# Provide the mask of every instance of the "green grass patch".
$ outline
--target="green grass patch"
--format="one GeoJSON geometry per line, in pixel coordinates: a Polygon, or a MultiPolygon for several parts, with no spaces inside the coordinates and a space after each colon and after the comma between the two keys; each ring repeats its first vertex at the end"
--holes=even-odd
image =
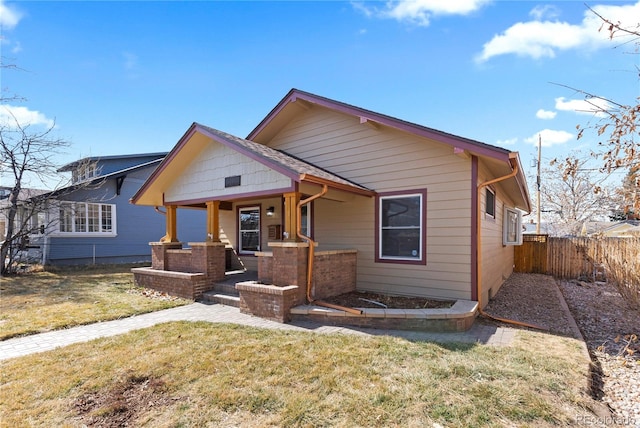
{"type": "Polygon", "coordinates": [[[2,278],[0,282],[0,341],[13,337],[37,333],[102,321],[110,320],[182,305],[189,302],[182,299],[167,299],[153,298],[143,295],[140,288],[135,286],[129,265],[119,266],[98,266],[94,267],[58,269],[51,271],[31,272],[2,278]]]}
{"type": "Polygon", "coordinates": [[[364,337],[338,334],[328,335],[279,331],[220,324],[175,322],[47,352],[1,362],[0,419],[5,426],[127,426],[170,427],[189,426],[304,427],[337,426],[347,427],[432,426],[439,424],[446,427],[495,426],[571,426],[591,403],[587,393],[588,360],[572,339],[521,330],[513,346],[497,347],[478,345],[441,345],[382,336],[364,337]]]}

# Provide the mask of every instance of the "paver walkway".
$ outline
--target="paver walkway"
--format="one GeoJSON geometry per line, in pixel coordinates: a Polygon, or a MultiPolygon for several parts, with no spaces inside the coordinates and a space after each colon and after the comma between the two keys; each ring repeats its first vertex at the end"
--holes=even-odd
{"type": "Polygon", "coordinates": [[[206,321],[214,323],[231,323],[256,327],[327,334],[334,333],[365,335],[391,335],[419,341],[431,341],[443,343],[478,343],[499,346],[510,344],[517,330],[510,328],[492,326],[476,322],[469,331],[458,333],[436,333],[390,330],[380,330],[330,326],[307,322],[298,322],[291,324],[284,324],[241,313],[238,308],[216,304],[211,305],[197,302],[187,305],[112,321],[102,322],[60,330],[0,341],[0,360],[18,357],[34,353],[46,351],[76,343],[89,341],[97,338],[112,336],[170,321],[206,321]]]}

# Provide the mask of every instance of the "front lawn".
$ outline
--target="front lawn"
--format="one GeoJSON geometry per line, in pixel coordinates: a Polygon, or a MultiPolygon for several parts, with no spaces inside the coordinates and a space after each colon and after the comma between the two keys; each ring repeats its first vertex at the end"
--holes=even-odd
{"type": "Polygon", "coordinates": [[[0,283],[0,341],[13,337],[37,333],[96,322],[116,319],[186,304],[188,301],[181,299],[165,298],[151,293],[151,297],[144,294],[142,289],[135,286],[129,265],[70,268],[20,274],[1,278],[0,283]]]}
{"type": "Polygon", "coordinates": [[[278,331],[221,324],[176,322],[1,362],[0,417],[3,426],[22,427],[79,426],[218,427],[307,427],[322,426],[367,427],[573,426],[594,417],[584,409],[593,403],[587,395],[589,361],[575,339],[520,330],[513,345],[504,347],[477,345],[441,345],[382,336],[367,337],[339,334],[322,334],[278,331]]]}

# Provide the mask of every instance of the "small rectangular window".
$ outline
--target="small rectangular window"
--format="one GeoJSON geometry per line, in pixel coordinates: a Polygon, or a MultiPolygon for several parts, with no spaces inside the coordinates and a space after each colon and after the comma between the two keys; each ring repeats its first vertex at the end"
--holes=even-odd
{"type": "Polygon", "coordinates": [[[495,194],[491,189],[487,188],[486,187],[485,209],[485,211],[486,215],[495,218],[495,194]]]}
{"type": "Polygon", "coordinates": [[[426,264],[426,235],[425,231],[426,225],[426,190],[415,193],[408,193],[404,194],[396,193],[379,196],[376,202],[376,223],[378,227],[376,233],[376,262],[392,262],[422,264],[426,264]]]}

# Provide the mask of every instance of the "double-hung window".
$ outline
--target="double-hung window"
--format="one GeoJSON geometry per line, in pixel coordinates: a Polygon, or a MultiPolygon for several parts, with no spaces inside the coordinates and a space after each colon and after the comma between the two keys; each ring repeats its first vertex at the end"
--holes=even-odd
{"type": "Polygon", "coordinates": [[[503,245],[522,245],[522,221],[521,212],[515,209],[505,207],[504,211],[503,228],[503,245]]]}
{"type": "Polygon", "coordinates": [[[260,206],[254,206],[252,207],[243,207],[239,208],[239,219],[238,223],[239,227],[239,252],[245,254],[251,254],[257,251],[260,251],[260,206]]]}
{"type": "Polygon", "coordinates": [[[419,264],[426,264],[426,190],[414,191],[415,192],[381,194],[376,200],[376,262],[389,262],[419,264]]]}
{"type": "Polygon", "coordinates": [[[77,202],[61,202],[59,206],[59,231],[61,235],[69,234],[80,235],[103,236],[115,236],[115,205],[108,204],[77,202]]]}

